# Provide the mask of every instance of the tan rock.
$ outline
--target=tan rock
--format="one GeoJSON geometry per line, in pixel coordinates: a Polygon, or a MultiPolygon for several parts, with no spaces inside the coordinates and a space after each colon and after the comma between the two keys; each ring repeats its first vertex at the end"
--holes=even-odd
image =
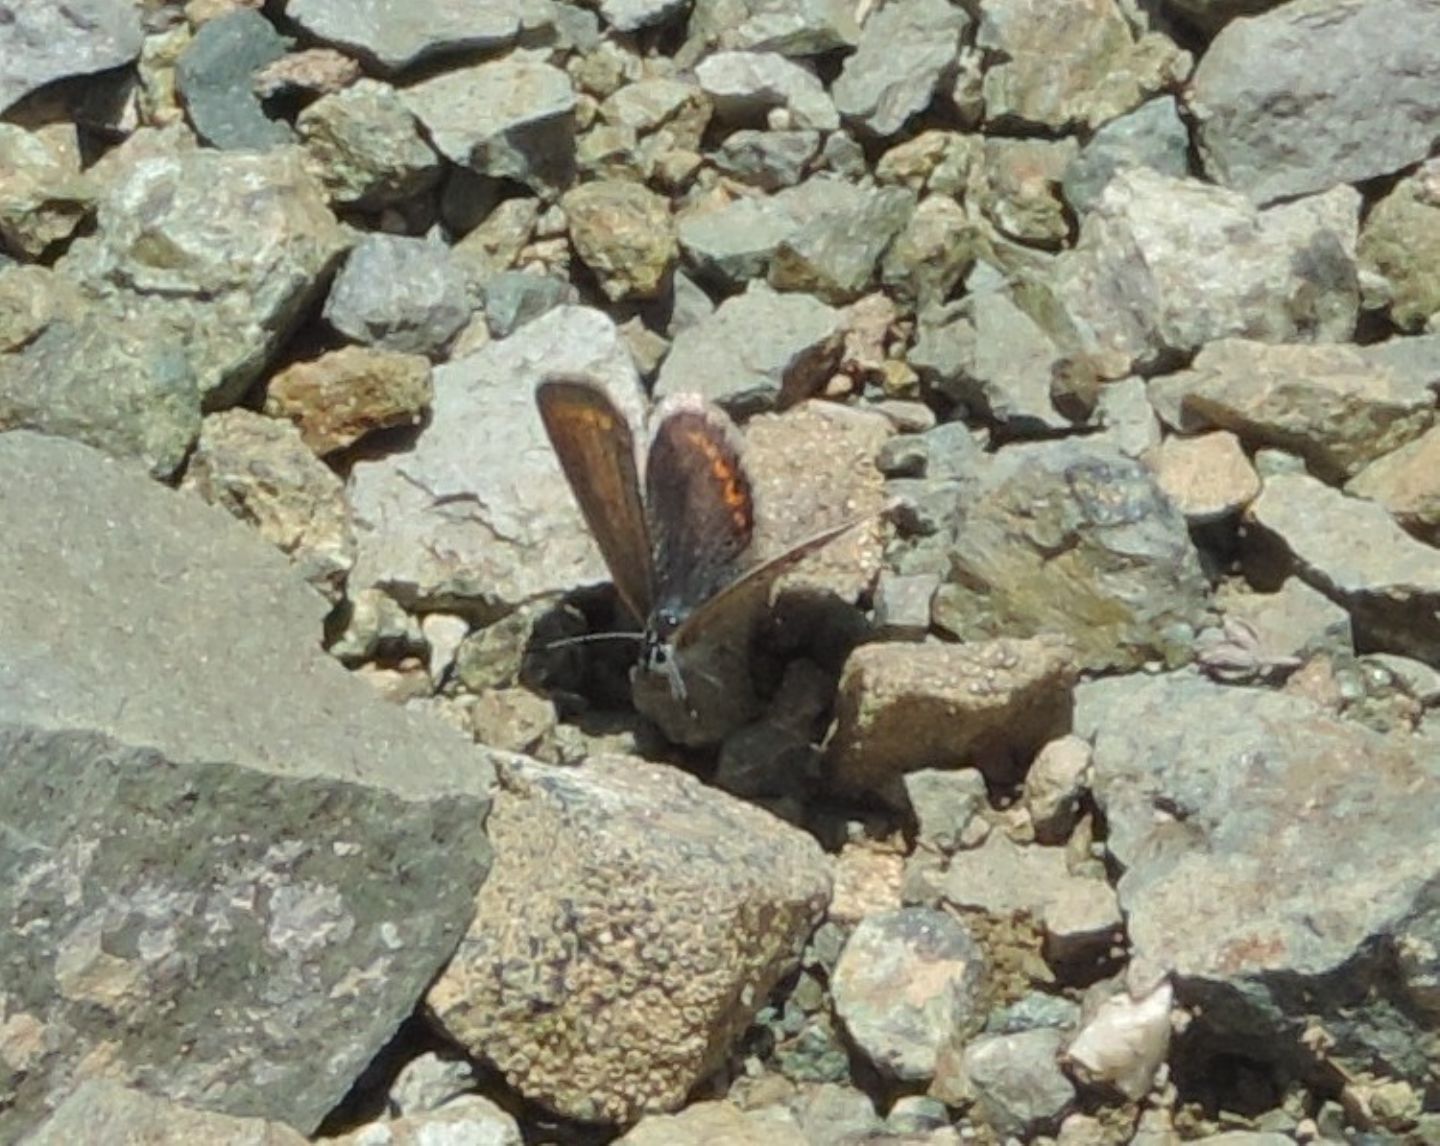
{"type": "Polygon", "coordinates": [[[285,369],[274,376],[267,387],[265,413],[295,421],[308,448],[322,456],[351,445],[373,431],[419,424],[433,396],[430,362],[423,356],[351,345],[285,369]]]}
{"type": "Polygon", "coordinates": [[[1261,481],[1235,435],[1225,430],[1188,438],[1173,436],[1165,440],[1151,458],[1160,486],[1192,524],[1212,522],[1239,512],[1260,493],[1261,481]]]}

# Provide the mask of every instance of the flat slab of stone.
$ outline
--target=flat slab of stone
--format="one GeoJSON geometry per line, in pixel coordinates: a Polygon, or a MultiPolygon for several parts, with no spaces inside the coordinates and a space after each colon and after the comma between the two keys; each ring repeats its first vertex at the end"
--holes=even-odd
{"type": "Polygon", "coordinates": [[[138,57],[143,41],[140,5],[132,0],[74,0],[60,5],[51,0],[17,0],[5,6],[5,18],[0,24],[0,112],[6,110],[24,96],[55,80],[98,72],[125,65],[138,57]]]}
{"type": "Polygon", "coordinates": [[[0,919],[0,1003],[7,1017],[0,1054],[23,1065],[0,1115],[0,1138],[11,1141],[56,1105],[99,1056],[109,1077],[216,1112],[276,1119],[311,1133],[399,1025],[460,939],[489,859],[482,825],[493,775],[488,756],[449,728],[384,704],[320,648],[326,601],[302,582],[282,553],[227,514],[78,443],[16,430],[0,440],[0,685],[0,919]]]}

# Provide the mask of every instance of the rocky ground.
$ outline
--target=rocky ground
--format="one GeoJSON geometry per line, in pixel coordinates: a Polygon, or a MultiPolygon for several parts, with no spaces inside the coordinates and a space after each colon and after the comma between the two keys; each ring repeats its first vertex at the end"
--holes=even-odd
{"type": "Polygon", "coordinates": [[[0,11],[0,1143],[283,1143],[775,1144],[1440,1142],[1440,159],[1440,4],[1433,0],[462,0],[410,6],[373,0],[17,0],[0,11]],[[638,420],[647,398],[698,391],[744,422],[764,553],[853,514],[865,521],[780,581],[751,650],[730,650],[691,712],[631,668],[633,643],[554,644],[627,626],[534,410],[534,385],[554,371],[599,379],[638,420]]]}

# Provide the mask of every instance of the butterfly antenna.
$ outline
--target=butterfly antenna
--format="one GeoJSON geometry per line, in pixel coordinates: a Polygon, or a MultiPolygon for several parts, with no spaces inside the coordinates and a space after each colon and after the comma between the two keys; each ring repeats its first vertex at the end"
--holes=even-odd
{"type": "Polygon", "coordinates": [[[616,632],[587,634],[560,638],[549,641],[540,646],[540,650],[544,651],[577,645],[614,640],[625,640],[637,642],[643,641],[644,637],[643,633],[637,632],[616,632]]]}

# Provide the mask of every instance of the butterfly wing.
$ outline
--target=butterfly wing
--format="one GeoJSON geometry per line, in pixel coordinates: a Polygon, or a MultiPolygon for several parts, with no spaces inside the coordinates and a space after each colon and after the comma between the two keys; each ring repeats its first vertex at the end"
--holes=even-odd
{"type": "Polygon", "coordinates": [[[749,569],[709,597],[687,617],[671,639],[676,647],[693,643],[718,627],[730,616],[743,614],[759,596],[767,594],[777,579],[794,568],[804,559],[847,532],[873,519],[875,514],[865,514],[824,529],[806,538],[777,555],[749,569]]]}
{"type": "Polygon", "coordinates": [[[563,377],[544,380],[537,388],[536,398],[542,422],[580,509],[605,561],[622,602],[640,622],[649,617],[654,600],[650,559],[651,547],[641,495],[634,443],[629,423],[601,385],[588,379],[563,377]]]}
{"type": "Polygon", "coordinates": [[[697,398],[676,396],[662,403],[647,459],[645,482],[648,528],[652,539],[655,595],[651,627],[671,629],[735,579],[742,566],[754,533],[754,508],[751,483],[743,465],[739,433],[723,411],[697,398]]]}

